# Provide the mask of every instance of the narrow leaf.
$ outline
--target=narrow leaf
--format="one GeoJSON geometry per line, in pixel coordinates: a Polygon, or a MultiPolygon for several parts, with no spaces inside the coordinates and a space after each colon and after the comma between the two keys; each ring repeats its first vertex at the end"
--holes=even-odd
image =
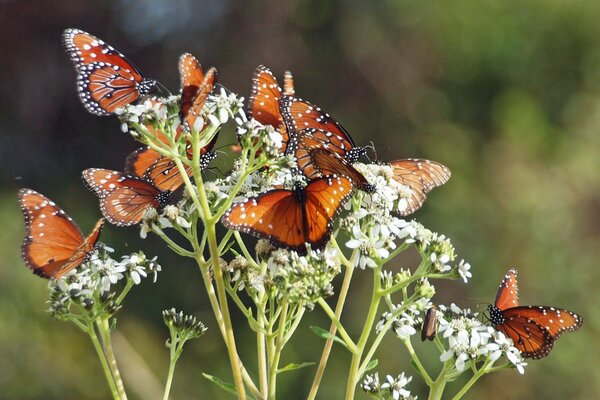
{"type": "Polygon", "coordinates": [[[377,367],[378,363],[378,360],[376,359],[372,359],[367,365],[364,372],[370,371],[371,370],[377,367]]]}
{"type": "Polygon", "coordinates": [[[298,364],[296,363],[291,363],[282,368],[278,369],[276,373],[280,373],[295,370],[306,367],[310,366],[315,365],[315,362],[306,362],[298,364]]]}
{"type": "Polygon", "coordinates": [[[204,373],[201,374],[207,379],[215,384],[227,392],[237,396],[237,391],[234,385],[223,381],[220,379],[214,376],[204,373]]]}
{"type": "Polygon", "coordinates": [[[347,348],[347,346],[345,342],[341,339],[335,335],[333,335],[328,331],[316,326],[310,326],[310,328],[316,335],[325,339],[332,339],[332,340],[341,344],[346,348],[347,348]]]}

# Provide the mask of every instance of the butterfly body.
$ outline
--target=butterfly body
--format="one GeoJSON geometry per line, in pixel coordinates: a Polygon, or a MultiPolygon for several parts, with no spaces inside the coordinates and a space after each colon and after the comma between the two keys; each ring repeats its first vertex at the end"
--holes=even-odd
{"type": "Polygon", "coordinates": [[[22,257],[27,265],[36,274],[45,278],[54,278],[58,279],[87,260],[94,250],[105,220],[100,219],[90,234],[84,238],[79,228],[67,214],[53,202],[43,195],[30,189],[21,189],[18,194],[19,204],[24,213],[26,225],[26,234],[22,246],[22,257]]]}
{"type": "Polygon", "coordinates": [[[507,274],[501,284],[494,305],[488,305],[489,318],[495,328],[511,338],[515,346],[520,350],[523,357],[538,359],[547,356],[551,350],[557,338],[565,332],[577,330],[583,323],[582,317],[571,311],[550,306],[519,306],[518,301],[517,270],[511,269],[507,274]]]}
{"type": "Polygon", "coordinates": [[[66,29],[63,34],[63,44],[69,55],[78,73],[78,90],[80,98],[86,109],[95,115],[102,116],[113,114],[116,110],[134,102],[146,95],[156,86],[157,82],[143,77],[139,69],[121,53],[111,46],[100,39],[88,33],[78,29],[66,29]]]}

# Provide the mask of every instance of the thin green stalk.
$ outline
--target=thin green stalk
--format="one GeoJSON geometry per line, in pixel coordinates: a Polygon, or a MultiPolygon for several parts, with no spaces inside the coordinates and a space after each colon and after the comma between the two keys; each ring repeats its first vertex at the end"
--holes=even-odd
{"type": "Polygon", "coordinates": [[[289,341],[294,333],[298,327],[306,310],[306,308],[302,306],[300,306],[298,311],[294,314],[293,322],[287,332],[284,338],[284,346],[289,341]]]}
{"type": "MultiPolygon", "coordinates": [[[[333,241],[339,252],[342,257],[342,263],[346,266],[343,280],[335,311],[335,316],[337,320],[340,320],[345,303],[346,298],[350,285],[354,270],[354,264],[358,251],[354,249],[350,260],[346,259],[338,245],[335,239],[333,241]]],[[[324,373],[333,344],[333,336],[336,334],[337,328],[336,324],[332,321],[329,332],[330,336],[326,342],[319,363],[307,400],[315,400],[321,382],[323,377],[324,373]]]]}
{"type": "Polygon", "coordinates": [[[118,400],[122,399],[117,389],[115,381],[105,353],[97,335],[93,324],[89,323],[86,330],[93,344],[99,359],[100,359],[101,365],[110,389],[113,399],[118,400]]]}
{"type": "Polygon", "coordinates": [[[373,270],[373,288],[371,301],[365,324],[357,345],[358,349],[353,354],[348,377],[345,400],[350,400],[354,399],[356,386],[360,377],[358,374],[362,355],[370,334],[372,330],[373,324],[377,316],[381,296],[379,295],[381,283],[380,275],[381,269],[381,264],[373,270]]]}
{"type": "Polygon", "coordinates": [[[185,257],[194,258],[194,254],[188,250],[185,249],[179,245],[166,235],[162,229],[156,224],[152,227],[152,231],[165,241],[170,248],[176,253],[180,255],[185,257]]]}
{"type": "Polygon", "coordinates": [[[448,373],[451,369],[453,365],[452,360],[449,360],[445,362],[443,367],[435,381],[434,380],[430,386],[430,390],[428,400],[441,400],[445,389],[445,387],[448,381],[447,376],[448,373]]]}
{"type": "Polygon", "coordinates": [[[358,375],[361,376],[364,372],[366,368],[371,360],[380,343],[393,323],[396,317],[398,316],[406,310],[408,305],[412,303],[418,296],[416,293],[411,298],[405,301],[403,306],[399,307],[393,311],[389,318],[385,323],[376,337],[369,350],[363,360],[360,366],[358,375]]]}
{"type": "MultiPolygon", "coordinates": [[[[176,364],[182,351],[182,347],[180,348],[177,343],[170,343],[170,362],[168,374],[163,397],[163,400],[168,400],[171,388],[176,364]]],[[[172,334],[171,334],[171,339],[177,336],[172,334]]]]}
{"type": "Polygon", "coordinates": [[[468,391],[477,381],[481,377],[486,374],[486,370],[489,363],[489,359],[487,359],[481,367],[471,378],[463,387],[452,399],[453,400],[458,400],[462,398],[468,391]]]}
{"type": "Polygon", "coordinates": [[[96,320],[96,325],[101,336],[105,355],[113,377],[117,391],[121,400],[126,400],[127,398],[123,383],[113,349],[108,317],[104,317],[99,320],[96,320]]]}
{"type": "Polygon", "coordinates": [[[409,336],[409,338],[402,340],[406,347],[417,369],[427,385],[430,386],[434,383],[427,371],[422,364],[412,345],[411,341],[409,336]]]}
{"type": "Polygon", "coordinates": [[[323,298],[319,298],[318,303],[336,326],[339,331],[341,337],[347,346],[350,351],[354,354],[358,352],[359,350],[357,346],[348,334],[341,323],[336,317],[334,312],[326,302],[323,298]]]}
{"type": "MultiPolygon", "coordinates": [[[[257,331],[257,356],[259,380],[261,399],[266,400],[268,392],[268,374],[267,353],[265,333],[265,308],[266,304],[265,299],[265,290],[258,293],[256,304],[257,310],[257,323],[259,328],[257,331]]],[[[262,262],[261,274],[266,270],[266,264],[262,262]]]]}
{"type": "Polygon", "coordinates": [[[282,308],[281,317],[278,324],[278,328],[276,336],[276,343],[275,348],[270,365],[268,387],[269,385],[268,394],[268,398],[271,400],[276,400],[276,385],[277,371],[280,358],[282,350],[284,343],[285,328],[287,320],[287,316],[289,305],[285,301],[281,307],[282,308]]]}

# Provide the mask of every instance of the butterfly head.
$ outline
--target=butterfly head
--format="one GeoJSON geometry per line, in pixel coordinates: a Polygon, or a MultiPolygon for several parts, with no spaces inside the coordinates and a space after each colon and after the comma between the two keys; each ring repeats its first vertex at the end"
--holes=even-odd
{"type": "Polygon", "coordinates": [[[356,162],[362,157],[367,154],[367,148],[365,147],[354,147],[348,151],[345,155],[344,157],[348,162],[352,164],[356,162]]]}

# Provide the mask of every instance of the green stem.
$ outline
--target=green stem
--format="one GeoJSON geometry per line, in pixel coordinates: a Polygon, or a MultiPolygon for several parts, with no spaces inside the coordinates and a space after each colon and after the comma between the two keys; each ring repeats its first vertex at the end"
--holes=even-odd
{"type": "Polygon", "coordinates": [[[484,362],[484,363],[480,369],[475,372],[473,376],[471,378],[463,387],[452,399],[453,400],[458,400],[462,398],[468,391],[477,381],[482,376],[487,373],[487,367],[489,363],[489,359],[484,362]]]}
{"type": "Polygon", "coordinates": [[[354,354],[358,352],[359,350],[357,346],[348,334],[341,323],[337,318],[334,312],[326,302],[324,299],[320,298],[318,300],[319,304],[335,325],[339,331],[341,337],[344,341],[350,352],[354,354]]]}
{"type": "Polygon", "coordinates": [[[373,270],[373,288],[371,302],[363,330],[359,339],[357,346],[358,347],[357,352],[353,353],[347,384],[345,400],[350,400],[354,399],[356,386],[360,377],[358,374],[362,355],[370,334],[372,330],[373,324],[376,318],[381,296],[379,295],[381,283],[380,275],[381,269],[381,264],[373,270]]]}
{"type": "Polygon", "coordinates": [[[287,302],[283,301],[281,316],[278,324],[278,328],[276,336],[276,343],[269,369],[268,395],[268,399],[272,400],[276,400],[276,386],[277,370],[283,346],[284,345],[285,327],[287,320],[287,315],[289,306],[287,302]]]}
{"type": "Polygon", "coordinates": [[[408,339],[402,340],[406,347],[418,371],[423,378],[425,382],[428,386],[432,386],[433,382],[432,378],[430,376],[422,364],[411,343],[410,337],[406,338],[408,339]]]}
{"type": "MultiPolygon", "coordinates": [[[[268,374],[267,353],[265,333],[265,308],[266,304],[265,297],[265,290],[258,293],[256,304],[257,310],[257,323],[259,328],[257,331],[257,355],[259,378],[259,382],[261,395],[261,399],[267,399],[268,383],[268,374]]],[[[266,265],[264,262],[260,273],[264,273],[266,269],[266,265]]]]}
{"type": "Polygon", "coordinates": [[[118,400],[122,399],[117,389],[116,384],[105,353],[97,335],[93,324],[89,323],[86,330],[93,344],[99,359],[100,359],[101,365],[110,389],[113,399],[118,400]]]}
{"type": "Polygon", "coordinates": [[[116,359],[113,350],[108,317],[103,317],[98,321],[96,319],[96,325],[101,336],[104,350],[108,364],[112,373],[116,388],[119,394],[121,400],[126,400],[127,397],[116,359]]]}
{"type": "Polygon", "coordinates": [[[447,373],[452,369],[453,365],[453,360],[451,359],[445,362],[443,367],[435,381],[431,382],[428,400],[441,400],[448,380],[447,373]]]}
{"type": "Polygon", "coordinates": [[[194,253],[190,252],[179,245],[166,235],[162,229],[156,224],[153,224],[152,231],[165,241],[170,248],[176,253],[180,255],[185,257],[194,258],[194,253]]]}
{"type": "MultiPolygon", "coordinates": [[[[168,400],[171,388],[176,364],[178,360],[182,350],[182,348],[179,348],[178,343],[172,341],[170,344],[170,362],[168,374],[163,397],[163,400],[168,400]]],[[[176,339],[178,335],[171,333],[171,340],[176,339]]]]}
{"type": "MultiPolygon", "coordinates": [[[[332,321],[329,332],[331,336],[326,342],[319,363],[307,400],[314,400],[316,397],[331,351],[333,343],[332,337],[336,334],[337,329],[337,325],[332,321]]],[[[346,266],[342,285],[336,306],[335,313],[335,318],[339,321],[342,313],[354,270],[354,260],[357,252],[355,251],[350,261],[346,260],[346,266]]],[[[338,250],[341,255],[341,251],[338,246],[338,250]]]]}

